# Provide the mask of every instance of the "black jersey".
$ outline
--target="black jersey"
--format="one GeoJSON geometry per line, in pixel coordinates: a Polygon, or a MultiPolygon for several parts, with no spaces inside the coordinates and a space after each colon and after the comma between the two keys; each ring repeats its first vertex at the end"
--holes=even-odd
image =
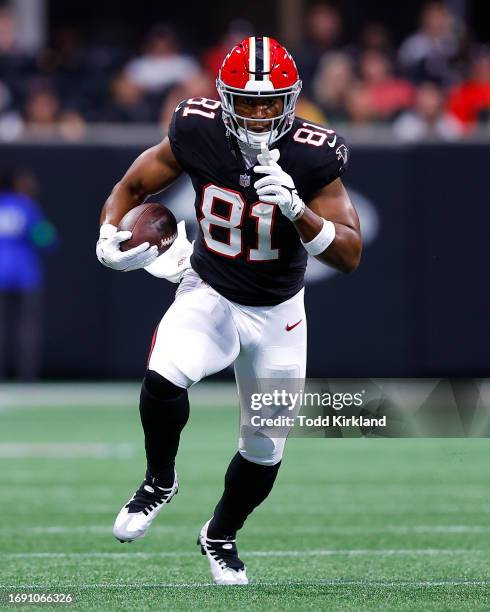
{"type": "MultiPolygon", "coordinates": [[[[169,130],[169,140],[175,157],[191,179],[196,193],[195,208],[200,230],[191,259],[191,265],[201,278],[229,300],[246,305],[275,305],[292,297],[303,287],[307,258],[307,254],[292,223],[282,215],[277,206],[260,202],[253,185],[262,175],[255,174],[252,167],[247,170],[236,140],[227,131],[222,118],[220,101],[195,98],[180,103],[173,116],[169,130]]],[[[342,174],[347,162],[347,149],[343,139],[332,130],[296,118],[291,130],[272,146],[280,150],[279,163],[284,171],[292,176],[300,196],[307,205],[316,192],[342,174]]]]}

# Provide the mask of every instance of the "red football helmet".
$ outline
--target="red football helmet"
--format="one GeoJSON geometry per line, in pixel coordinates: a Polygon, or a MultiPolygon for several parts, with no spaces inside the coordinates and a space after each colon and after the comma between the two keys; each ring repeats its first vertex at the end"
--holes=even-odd
{"type": "Polygon", "coordinates": [[[216,84],[222,105],[223,117],[227,129],[241,141],[254,148],[260,148],[262,141],[271,145],[291,129],[294,118],[295,107],[302,85],[295,63],[288,51],[273,38],[265,37],[249,37],[234,47],[226,57],[219,72],[216,84]],[[238,115],[235,110],[235,100],[237,96],[255,97],[281,97],[283,101],[282,113],[275,118],[257,119],[238,115]],[[266,132],[254,132],[247,126],[251,119],[253,123],[264,122],[271,123],[271,129],[266,132]]]}

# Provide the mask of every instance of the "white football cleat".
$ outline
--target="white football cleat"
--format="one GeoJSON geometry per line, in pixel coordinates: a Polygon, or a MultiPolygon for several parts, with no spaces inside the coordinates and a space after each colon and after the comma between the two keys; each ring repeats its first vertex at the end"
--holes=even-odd
{"type": "Polygon", "coordinates": [[[218,585],[248,585],[248,580],[243,562],[239,559],[235,539],[215,540],[207,538],[207,532],[210,520],[202,527],[198,538],[197,543],[201,548],[201,553],[208,558],[214,582],[218,585]]]}
{"type": "Polygon", "coordinates": [[[121,510],[116,518],[113,529],[113,534],[121,543],[130,542],[142,538],[148,530],[153,520],[178,491],[178,479],[175,471],[174,484],[169,488],[164,488],[157,485],[156,480],[147,474],[142,484],[125,506],[121,510]]]}

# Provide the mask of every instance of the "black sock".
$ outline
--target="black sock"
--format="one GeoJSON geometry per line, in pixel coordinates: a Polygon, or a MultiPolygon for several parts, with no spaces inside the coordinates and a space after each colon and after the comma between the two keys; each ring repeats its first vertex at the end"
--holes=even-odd
{"type": "Polygon", "coordinates": [[[180,438],[180,434],[189,417],[189,406],[187,390],[177,386],[155,372],[148,370],[143,381],[140,398],[140,414],[145,436],[145,444],[148,473],[159,481],[160,486],[171,487],[174,481],[174,466],[180,438]]]}
{"type": "Polygon", "coordinates": [[[225,488],[222,496],[215,509],[213,518],[208,529],[208,536],[212,539],[219,539],[223,537],[234,537],[236,533],[243,525],[249,514],[266,499],[272,489],[275,480],[281,463],[271,466],[259,465],[246,460],[238,452],[232,459],[225,476],[225,488]]]}

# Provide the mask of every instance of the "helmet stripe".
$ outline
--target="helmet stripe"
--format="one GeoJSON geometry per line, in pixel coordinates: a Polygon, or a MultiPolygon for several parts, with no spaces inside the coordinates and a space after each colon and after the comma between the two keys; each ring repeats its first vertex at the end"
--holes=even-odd
{"type": "Polygon", "coordinates": [[[270,41],[269,37],[263,37],[263,65],[264,79],[269,81],[270,67],[270,41]]]}
{"type": "Polygon", "coordinates": [[[250,80],[255,80],[256,64],[256,52],[255,37],[249,37],[249,66],[250,80]]]}
{"type": "Polygon", "coordinates": [[[255,38],[256,54],[256,80],[263,80],[264,64],[264,41],[262,37],[255,38]]]}
{"type": "Polygon", "coordinates": [[[267,73],[270,72],[270,40],[268,37],[264,37],[263,40],[263,72],[267,73]]]}

